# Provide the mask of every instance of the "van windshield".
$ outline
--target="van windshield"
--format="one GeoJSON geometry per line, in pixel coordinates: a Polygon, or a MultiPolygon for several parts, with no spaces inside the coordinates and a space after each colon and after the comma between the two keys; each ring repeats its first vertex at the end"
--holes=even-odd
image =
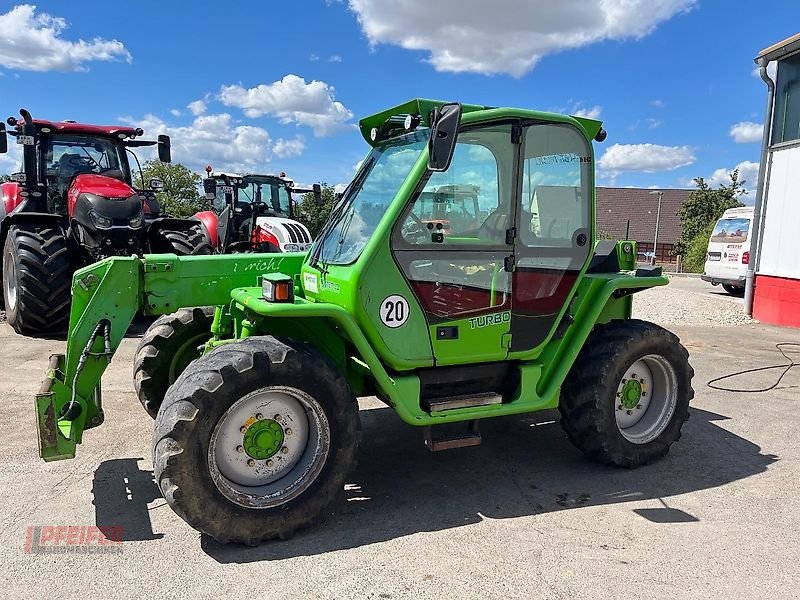
{"type": "Polygon", "coordinates": [[[750,219],[746,218],[731,218],[727,219],[720,219],[717,223],[711,235],[710,241],[720,243],[741,243],[746,241],[748,237],[750,225],[750,219]]]}

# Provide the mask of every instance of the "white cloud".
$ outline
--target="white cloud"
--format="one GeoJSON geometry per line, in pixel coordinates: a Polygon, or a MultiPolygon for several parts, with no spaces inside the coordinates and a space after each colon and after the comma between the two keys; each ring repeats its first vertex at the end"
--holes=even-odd
{"type": "Polygon", "coordinates": [[[191,102],[187,105],[187,109],[195,116],[199,116],[204,114],[207,110],[207,103],[203,100],[198,100],[191,102]]]}
{"type": "Polygon", "coordinates": [[[180,117],[182,114],[180,110],[178,109],[171,109],[170,112],[173,116],[178,117],[180,117]]]}
{"type": "Polygon", "coordinates": [[[729,185],[731,182],[730,175],[735,169],[739,169],[739,180],[744,181],[744,185],[748,192],[748,196],[747,200],[751,203],[754,202],[755,193],[758,181],[759,163],[748,161],[742,161],[733,168],[720,168],[715,170],[711,176],[706,178],[707,183],[712,187],[717,187],[721,185],[729,185]]]}
{"type": "Polygon", "coordinates": [[[286,158],[294,156],[298,156],[302,154],[306,147],[304,138],[302,136],[298,136],[290,140],[282,139],[278,139],[273,146],[273,151],[276,156],[280,158],[286,158]]]}
{"type": "Polygon", "coordinates": [[[609,39],[641,38],[649,34],[661,23],[693,7],[697,0],[563,0],[556,2],[549,0],[497,0],[493,2],[478,0],[441,0],[435,3],[424,0],[349,0],[350,10],[354,12],[371,45],[392,44],[408,49],[428,52],[428,60],[436,70],[449,72],[506,73],[519,77],[534,67],[543,56],[567,49],[576,48],[609,39]]]}
{"type": "Polygon", "coordinates": [[[762,140],[763,132],[763,124],[747,121],[734,124],[730,129],[730,137],[737,143],[750,143],[759,142],[762,140]]]}
{"type": "Polygon", "coordinates": [[[0,154],[0,174],[10,174],[19,170],[22,158],[14,139],[9,137],[9,144],[8,153],[4,154],[0,154]]]}
{"type": "Polygon", "coordinates": [[[335,91],[333,87],[321,81],[314,80],[308,83],[298,75],[288,74],[281,80],[268,84],[262,84],[252,88],[245,88],[241,85],[223,86],[219,99],[227,106],[237,107],[243,110],[246,116],[253,118],[269,115],[277,117],[284,123],[293,123],[310,127],[316,136],[331,135],[345,128],[348,121],[353,117],[353,113],[340,102],[335,100],[335,91]]]}
{"type": "Polygon", "coordinates": [[[596,120],[600,118],[602,110],[602,107],[597,105],[590,108],[580,108],[573,111],[573,116],[596,120]]]}
{"type": "Polygon", "coordinates": [[[600,168],[611,173],[630,172],[644,172],[648,173],[674,170],[681,167],[693,164],[695,160],[694,151],[689,146],[664,146],[652,144],[615,144],[607,149],[598,162],[600,168]]]}
{"type": "MultiPolygon", "coordinates": [[[[124,123],[144,128],[146,139],[153,139],[159,134],[168,134],[171,138],[173,160],[200,172],[208,162],[217,170],[246,171],[257,171],[270,160],[273,151],[270,137],[267,131],[259,127],[236,124],[228,113],[198,116],[189,126],[178,127],[170,126],[156,115],[148,114],[142,119],[127,117],[120,119],[124,123]]],[[[156,152],[151,148],[143,148],[137,151],[141,159],[152,158],[156,152]]]]}
{"type": "Polygon", "coordinates": [[[335,193],[343,193],[345,189],[346,189],[348,184],[342,183],[338,183],[333,186],[335,193]]]}
{"type": "Polygon", "coordinates": [[[314,62],[316,62],[320,60],[320,57],[316,54],[310,54],[309,57],[309,61],[314,62]]]}
{"type": "Polygon", "coordinates": [[[647,125],[649,129],[655,129],[660,127],[663,123],[661,120],[653,118],[647,118],[646,121],[647,125]]]}
{"type": "Polygon", "coordinates": [[[328,62],[337,63],[341,63],[343,58],[339,55],[332,55],[328,58],[328,62]]]}
{"type": "Polygon", "coordinates": [[[658,108],[660,109],[665,107],[666,105],[664,101],[660,99],[657,99],[650,102],[650,103],[653,107],[658,108]]]}
{"type": "Polygon", "coordinates": [[[36,7],[27,3],[13,7],[9,12],[0,15],[0,65],[10,69],[33,71],[74,71],[85,70],[84,63],[92,61],[132,60],[131,55],[121,42],[97,37],[89,41],[79,39],[73,42],[59,37],[68,27],[67,22],[62,18],[43,13],[36,14],[36,7]]]}

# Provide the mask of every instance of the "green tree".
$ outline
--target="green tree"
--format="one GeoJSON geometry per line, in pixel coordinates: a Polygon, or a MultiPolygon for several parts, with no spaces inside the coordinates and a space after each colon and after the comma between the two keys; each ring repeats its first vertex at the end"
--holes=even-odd
{"type": "Polygon", "coordinates": [[[335,189],[326,183],[321,183],[321,193],[322,203],[317,203],[312,193],[305,194],[302,200],[297,207],[296,218],[308,228],[313,238],[316,239],[321,231],[336,201],[336,194],[335,189]]]}
{"type": "Polygon", "coordinates": [[[4,183],[5,182],[10,181],[10,176],[6,174],[0,174],[0,183],[4,183]]]}
{"type": "Polygon", "coordinates": [[[679,210],[677,214],[681,218],[682,228],[681,234],[676,242],[674,252],[678,255],[686,255],[692,245],[700,236],[704,236],[709,228],[713,226],[727,209],[745,206],[738,200],[741,196],[747,193],[744,187],[745,181],[739,179],[739,173],[738,169],[729,174],[732,182],[728,185],[722,184],[715,190],[701,177],[693,179],[698,188],[691,192],[687,201],[679,210]]]}
{"type": "Polygon", "coordinates": [[[210,203],[200,195],[199,188],[202,179],[199,175],[180,163],[166,164],[156,160],[151,160],[144,163],[142,171],[144,181],[140,186],[148,189],[150,180],[154,178],[160,179],[164,185],[163,189],[157,193],[162,213],[177,217],[188,217],[200,211],[209,209],[210,203]]]}

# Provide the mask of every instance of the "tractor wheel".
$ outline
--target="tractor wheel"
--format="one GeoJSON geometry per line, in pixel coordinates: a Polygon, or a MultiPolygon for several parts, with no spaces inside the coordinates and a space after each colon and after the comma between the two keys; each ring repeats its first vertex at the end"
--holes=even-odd
{"type": "Polygon", "coordinates": [[[168,504],[189,525],[223,543],[254,545],[273,538],[287,539],[297,529],[315,522],[341,491],[354,462],[360,438],[360,424],[356,399],[338,368],[316,350],[288,338],[254,337],[222,346],[191,364],[168,391],[156,420],[153,448],[154,476],[168,504]]]}
{"type": "Polygon", "coordinates": [[[202,225],[196,225],[187,230],[163,230],[162,234],[171,248],[171,252],[177,255],[205,255],[212,254],[213,250],[202,228],[202,225]]]}
{"type": "Polygon", "coordinates": [[[654,324],[636,320],[628,320],[598,326],[587,341],[562,388],[560,407],[562,425],[571,440],[588,458],[604,463],[627,467],[635,467],[662,458],[680,437],[682,425],[689,418],[688,407],[694,393],[691,382],[694,372],[688,361],[688,353],[674,334],[654,324]]]}
{"type": "Polygon", "coordinates": [[[740,296],[744,294],[745,288],[743,287],[727,284],[722,284],[723,289],[729,294],[736,296],[740,296]]]}
{"type": "Polygon", "coordinates": [[[7,321],[17,333],[25,335],[44,335],[63,334],[68,328],[71,297],[72,266],[69,257],[66,238],[59,227],[20,224],[10,227],[3,247],[3,294],[7,321]]]}
{"type": "Polygon", "coordinates": [[[155,418],[167,390],[191,362],[199,357],[198,347],[206,342],[211,336],[210,330],[214,314],[214,307],[183,308],[175,313],[160,316],[146,331],[139,344],[134,360],[134,383],[139,400],[146,411],[151,417],[155,418]]]}

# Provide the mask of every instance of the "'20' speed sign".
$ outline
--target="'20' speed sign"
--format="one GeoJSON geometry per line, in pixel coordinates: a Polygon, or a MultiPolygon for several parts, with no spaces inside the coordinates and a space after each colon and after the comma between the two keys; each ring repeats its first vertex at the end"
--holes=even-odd
{"type": "Polygon", "coordinates": [[[380,308],[380,317],[383,324],[390,328],[396,328],[401,326],[407,321],[409,314],[409,305],[406,299],[399,295],[390,295],[382,301],[380,308]]]}

